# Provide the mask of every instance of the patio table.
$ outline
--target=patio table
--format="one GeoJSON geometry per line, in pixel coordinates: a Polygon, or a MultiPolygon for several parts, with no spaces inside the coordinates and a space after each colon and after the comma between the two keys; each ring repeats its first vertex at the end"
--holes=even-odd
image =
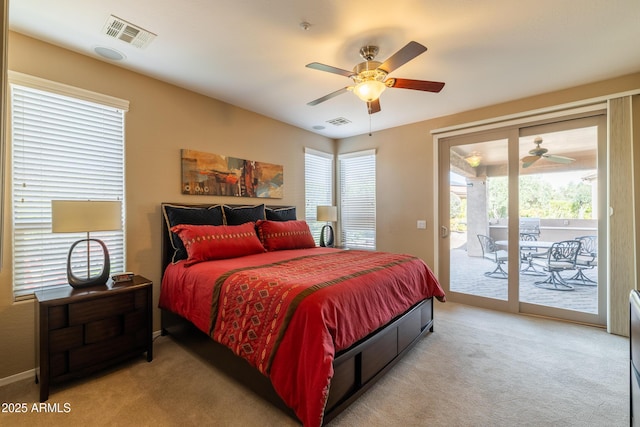
{"type": "MultiPolygon", "coordinates": [[[[533,240],[529,241],[521,240],[519,243],[520,250],[525,249],[548,249],[552,246],[554,242],[550,241],[541,241],[533,240]]],[[[519,271],[522,273],[533,275],[545,275],[545,273],[536,270],[532,262],[533,257],[529,254],[526,259],[527,259],[527,266],[519,271]]],[[[504,247],[508,247],[508,240],[499,240],[495,241],[496,245],[504,247]]]]}

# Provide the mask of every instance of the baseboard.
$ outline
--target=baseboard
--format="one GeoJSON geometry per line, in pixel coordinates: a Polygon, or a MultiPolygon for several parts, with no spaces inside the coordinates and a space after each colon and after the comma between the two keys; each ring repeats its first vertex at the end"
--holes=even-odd
{"type": "MultiPolygon", "coordinates": [[[[13,383],[27,379],[31,378],[35,381],[35,369],[32,369],[13,375],[4,378],[0,378],[0,387],[13,383]]],[[[161,330],[153,331],[152,338],[154,340],[161,335],[161,330]]]]}
{"type": "Polygon", "coordinates": [[[26,371],[13,375],[4,378],[0,378],[0,387],[13,383],[27,379],[32,379],[35,383],[35,368],[30,370],[26,371]]]}

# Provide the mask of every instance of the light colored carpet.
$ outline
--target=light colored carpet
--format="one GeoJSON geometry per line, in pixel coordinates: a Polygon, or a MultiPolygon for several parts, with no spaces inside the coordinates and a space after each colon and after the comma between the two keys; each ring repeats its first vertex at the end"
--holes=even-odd
{"type": "MultiPolygon", "coordinates": [[[[601,329],[537,318],[495,312],[448,302],[435,305],[435,332],[425,338],[377,384],[346,411],[330,423],[330,427],[391,426],[629,426],[628,339],[608,334],[601,329]]],[[[48,404],[59,404],[61,412],[67,402],[70,413],[36,413],[31,411],[33,402],[37,402],[38,388],[32,381],[23,381],[0,388],[0,402],[27,402],[28,414],[0,414],[0,425],[5,426],[148,426],[295,426],[299,424],[206,364],[167,337],[159,337],[154,343],[154,361],[148,364],[142,357],[90,378],[53,388],[48,404]]]]}

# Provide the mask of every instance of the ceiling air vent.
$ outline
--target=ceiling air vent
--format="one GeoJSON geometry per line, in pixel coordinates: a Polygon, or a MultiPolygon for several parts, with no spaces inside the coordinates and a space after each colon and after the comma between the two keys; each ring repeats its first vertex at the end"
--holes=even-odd
{"type": "Polygon", "coordinates": [[[340,117],[326,121],[329,123],[335,126],[340,126],[345,125],[351,123],[351,121],[343,117],[340,117]]]}
{"type": "Polygon", "coordinates": [[[138,48],[146,48],[157,35],[115,16],[111,15],[107,20],[103,28],[103,33],[109,36],[123,41],[138,48]]]}

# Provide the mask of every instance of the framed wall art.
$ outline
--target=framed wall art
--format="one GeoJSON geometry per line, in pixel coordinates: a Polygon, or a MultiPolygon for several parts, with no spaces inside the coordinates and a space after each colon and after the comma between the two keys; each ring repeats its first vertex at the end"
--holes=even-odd
{"type": "Polygon", "coordinates": [[[283,198],[283,166],[262,162],[237,158],[187,149],[181,149],[182,194],[197,195],[250,197],[263,198],[283,198]]]}

